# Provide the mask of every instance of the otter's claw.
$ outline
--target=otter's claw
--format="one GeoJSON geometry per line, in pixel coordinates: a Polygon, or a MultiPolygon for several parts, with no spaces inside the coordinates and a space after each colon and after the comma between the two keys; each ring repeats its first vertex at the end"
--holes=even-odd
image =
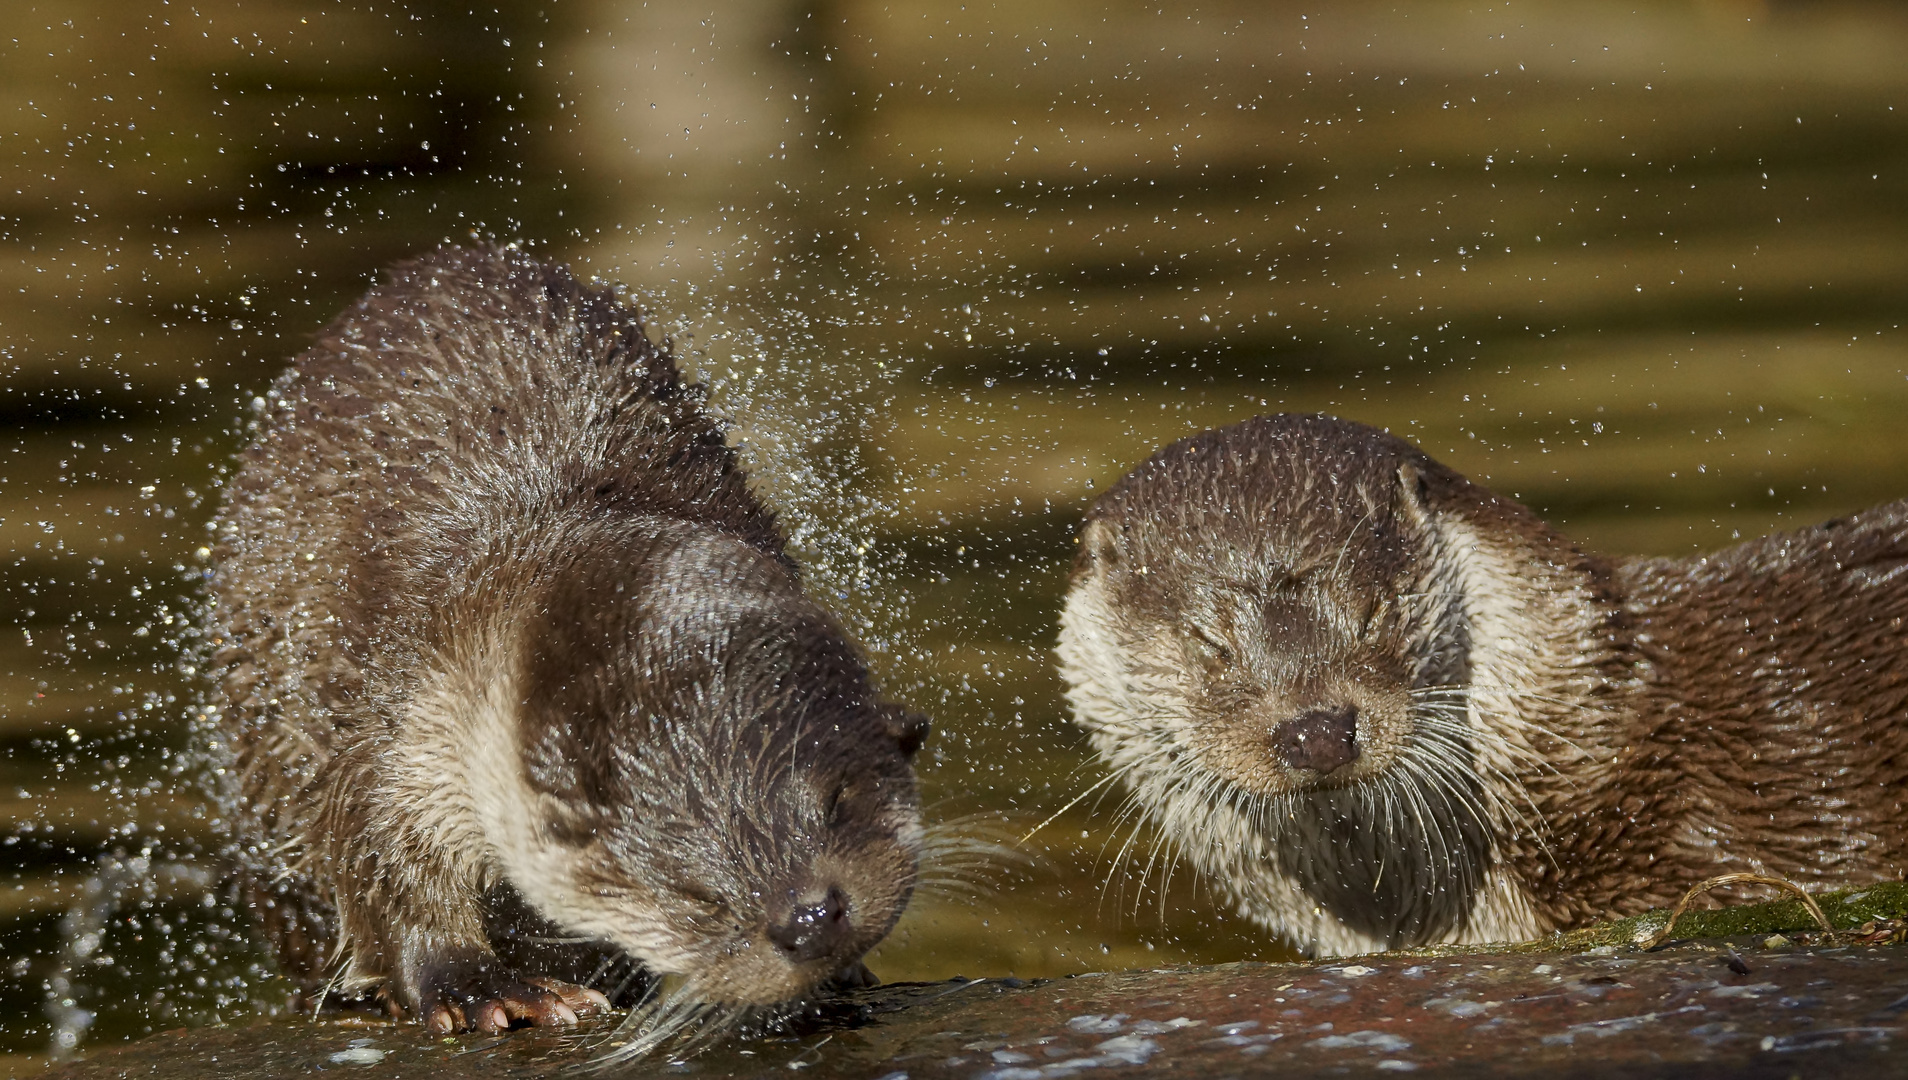
{"type": "Polygon", "coordinates": [[[550,978],[533,978],[525,981],[554,994],[579,1017],[592,1015],[610,1010],[610,1002],[606,995],[594,989],[550,978]]]}
{"type": "Polygon", "coordinates": [[[597,991],[552,979],[506,980],[486,986],[466,985],[445,990],[423,1006],[423,1023],[434,1033],[446,1034],[458,1031],[474,1031],[487,1034],[502,1032],[514,1026],[569,1026],[577,1024],[579,1017],[608,1009],[608,999],[597,991]]]}

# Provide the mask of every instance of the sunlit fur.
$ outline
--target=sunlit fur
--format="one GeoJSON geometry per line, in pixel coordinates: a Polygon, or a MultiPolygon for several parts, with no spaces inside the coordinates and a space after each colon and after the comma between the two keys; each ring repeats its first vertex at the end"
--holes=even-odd
{"type": "Polygon", "coordinates": [[[616,295],[514,251],[449,249],[402,266],[322,334],[270,391],[219,520],[207,625],[218,680],[225,811],[252,886],[251,898],[288,974],[307,987],[380,994],[418,1014],[441,1002],[523,992],[525,978],[599,979],[611,993],[674,976],[682,1014],[739,1009],[796,999],[855,963],[894,925],[915,886],[924,842],[910,761],[926,722],[878,699],[862,658],[829,614],[805,596],[771,515],[756,502],[714,419],[616,295]],[[848,930],[821,949],[778,948],[767,934],[796,908],[825,902],[835,888],[848,930]]]}
{"type": "Polygon", "coordinates": [[[1246,916],[1312,953],[1337,954],[1424,943],[1515,939],[1669,901],[1708,872],[1753,868],[1852,884],[1901,874],[1906,829],[1901,806],[1878,795],[1908,770],[1901,622],[1908,600],[1902,503],[1790,537],[1772,537],[1705,560],[1605,563],[1577,550],[1516,503],[1491,495],[1391,435],[1325,416],[1277,416],[1203,434],[1162,449],[1100,498],[1089,513],[1061,623],[1059,655],[1073,713],[1128,794],[1115,819],[1133,823],[1114,860],[1149,873],[1184,860],[1246,916]],[[1273,730],[1308,709],[1356,706],[1358,758],[1324,773],[1288,765],[1272,747],[1273,730]],[[1841,675],[1836,690],[1817,690],[1757,653],[1841,675]],[[1846,762],[1801,775],[1775,761],[1846,762]],[[1139,826],[1148,821],[1160,831],[1149,849],[1139,826]]]}

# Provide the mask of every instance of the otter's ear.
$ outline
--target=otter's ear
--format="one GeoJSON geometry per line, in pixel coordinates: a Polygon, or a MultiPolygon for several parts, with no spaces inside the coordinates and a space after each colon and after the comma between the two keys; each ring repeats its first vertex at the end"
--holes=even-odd
{"type": "Polygon", "coordinates": [[[1414,462],[1406,461],[1399,466],[1398,472],[1399,490],[1398,497],[1401,509],[1406,517],[1427,528],[1432,523],[1433,513],[1430,504],[1429,482],[1414,462]]]}
{"type": "Polygon", "coordinates": [[[931,720],[926,716],[908,711],[896,705],[883,705],[881,709],[881,718],[888,734],[895,739],[904,755],[912,759],[918,752],[931,732],[931,720]]]}
{"type": "Polygon", "coordinates": [[[1087,522],[1078,539],[1080,554],[1077,566],[1082,569],[1097,565],[1107,569],[1117,566],[1121,560],[1118,545],[1118,528],[1104,518],[1095,518],[1087,522]]]}

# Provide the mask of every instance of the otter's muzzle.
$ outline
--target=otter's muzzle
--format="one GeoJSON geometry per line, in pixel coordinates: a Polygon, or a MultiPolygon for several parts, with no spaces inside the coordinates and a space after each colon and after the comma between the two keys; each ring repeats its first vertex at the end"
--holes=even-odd
{"type": "Polygon", "coordinates": [[[785,920],[766,929],[768,938],[793,961],[804,962],[832,955],[841,949],[852,936],[853,929],[848,918],[846,898],[839,887],[831,886],[819,901],[812,903],[796,903],[785,920]]]}
{"type": "Polygon", "coordinates": [[[1279,725],[1272,731],[1271,742],[1274,753],[1288,766],[1326,774],[1356,760],[1361,755],[1356,739],[1357,707],[1348,704],[1331,708],[1313,709],[1279,725]]]}

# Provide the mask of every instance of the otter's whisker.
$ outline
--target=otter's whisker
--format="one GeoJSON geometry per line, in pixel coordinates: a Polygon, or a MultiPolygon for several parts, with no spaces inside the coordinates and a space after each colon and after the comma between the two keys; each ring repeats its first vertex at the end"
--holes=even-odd
{"type": "Polygon", "coordinates": [[[1094,792],[1113,782],[1117,777],[1113,774],[1109,774],[1083,791],[1077,796],[1037,825],[1016,842],[1023,845],[1041,830],[1067,812],[1094,792]]]}

